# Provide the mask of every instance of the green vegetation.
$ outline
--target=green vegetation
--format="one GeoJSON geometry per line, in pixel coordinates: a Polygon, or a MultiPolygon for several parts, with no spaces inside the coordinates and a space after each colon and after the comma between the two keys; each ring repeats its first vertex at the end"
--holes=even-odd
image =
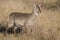
{"type": "Polygon", "coordinates": [[[60,7],[60,0],[58,0],[55,2],[44,3],[44,7],[48,9],[58,9],[56,8],[60,7]]]}
{"type": "Polygon", "coordinates": [[[60,7],[60,0],[57,0],[55,4],[60,7]]]}

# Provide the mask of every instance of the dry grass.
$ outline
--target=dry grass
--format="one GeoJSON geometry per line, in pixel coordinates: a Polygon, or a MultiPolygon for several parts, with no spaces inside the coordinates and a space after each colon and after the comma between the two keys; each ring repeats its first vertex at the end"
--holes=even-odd
{"type": "MultiPolygon", "coordinates": [[[[3,34],[0,33],[0,40],[60,40],[60,9],[57,9],[53,11],[53,10],[46,10],[46,9],[42,9],[42,13],[36,19],[35,21],[37,21],[34,24],[32,28],[33,28],[33,32],[32,32],[32,35],[27,36],[25,34],[24,35],[20,35],[16,37],[13,34],[5,36],[3,34]]],[[[28,1],[28,0],[25,1],[25,0],[19,0],[17,1],[17,0],[0,0],[0,22],[2,25],[6,25],[6,18],[7,18],[7,16],[12,12],[16,11],[16,12],[32,12],[32,9],[33,7],[32,7],[32,3],[34,1],[34,2],[38,2],[38,5],[42,0],[35,0],[35,1],[33,0],[28,1]]],[[[46,0],[46,2],[49,2],[48,0],[46,0]]],[[[55,2],[55,0],[53,0],[53,2],[55,2]]],[[[52,1],[52,0],[51,0],[52,1]]]]}

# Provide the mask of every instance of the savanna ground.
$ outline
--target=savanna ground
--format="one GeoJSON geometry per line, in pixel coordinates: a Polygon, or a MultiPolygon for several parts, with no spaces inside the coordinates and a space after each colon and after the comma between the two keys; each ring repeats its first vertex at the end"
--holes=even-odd
{"type": "Polygon", "coordinates": [[[10,35],[4,36],[1,32],[0,35],[0,40],[60,40],[60,7],[59,9],[60,5],[60,3],[59,5],[60,1],[58,0],[59,1],[55,0],[0,0],[0,23],[4,26],[5,26],[7,21],[6,21],[9,14],[13,12],[17,12],[30,13],[32,12],[33,6],[32,7],[33,2],[37,3],[38,4],[42,4],[43,7],[41,9],[42,13],[40,14],[39,15],[36,19],[35,21],[36,21],[33,26],[32,28],[33,30],[32,35],[26,36],[25,33],[22,37],[22,35],[20,35],[16,37],[12,34],[10,35]],[[57,7],[59,8],[56,8],[57,7]]]}

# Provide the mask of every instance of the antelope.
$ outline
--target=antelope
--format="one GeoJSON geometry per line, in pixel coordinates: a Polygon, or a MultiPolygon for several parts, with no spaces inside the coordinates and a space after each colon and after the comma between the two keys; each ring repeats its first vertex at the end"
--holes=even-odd
{"type": "Polygon", "coordinates": [[[13,26],[15,22],[16,27],[17,26],[20,25],[24,27],[25,27],[26,30],[28,26],[29,27],[30,27],[31,30],[32,28],[33,22],[34,22],[36,18],[39,14],[40,12],[41,14],[41,7],[40,9],[41,5],[39,5],[33,4],[33,8],[32,13],[25,13],[13,12],[8,16],[8,25],[7,29],[13,26]]]}

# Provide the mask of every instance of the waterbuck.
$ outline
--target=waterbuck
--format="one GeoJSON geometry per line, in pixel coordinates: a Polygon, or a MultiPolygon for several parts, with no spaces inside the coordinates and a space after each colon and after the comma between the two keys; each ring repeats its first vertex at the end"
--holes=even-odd
{"type": "MultiPolygon", "coordinates": [[[[24,27],[26,28],[24,29],[32,28],[32,26],[35,20],[39,13],[41,13],[41,8],[40,10],[41,5],[39,5],[33,4],[33,9],[32,13],[26,13],[14,12],[11,13],[8,18],[8,25],[7,29],[13,26],[15,22],[15,24],[18,28],[18,25],[20,25],[24,27]]],[[[28,31],[28,30],[27,29],[27,31],[28,31]]]]}

